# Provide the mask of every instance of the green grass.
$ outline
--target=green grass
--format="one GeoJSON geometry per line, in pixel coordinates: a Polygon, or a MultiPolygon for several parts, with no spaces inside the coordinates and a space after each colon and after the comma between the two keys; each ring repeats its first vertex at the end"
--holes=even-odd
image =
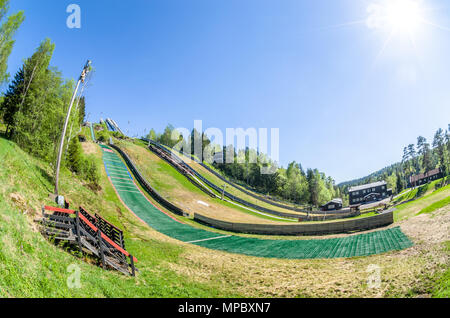
{"type": "Polygon", "coordinates": [[[420,197],[424,196],[432,192],[436,189],[437,184],[438,184],[444,179],[439,179],[431,182],[418,187],[409,191],[406,189],[399,194],[393,201],[394,204],[400,203],[406,201],[419,198],[420,197]]]}
{"type": "Polygon", "coordinates": [[[422,209],[418,214],[426,213],[430,213],[435,211],[446,206],[450,204],[450,196],[446,198],[436,202],[422,209]]]}
{"type": "Polygon", "coordinates": [[[428,194],[422,196],[417,199],[396,206],[396,210],[394,213],[394,221],[403,220],[422,212],[422,210],[427,209],[431,209],[426,211],[430,212],[435,210],[446,205],[445,203],[450,195],[450,185],[434,190],[436,191],[429,190],[429,187],[426,188],[428,194]]]}
{"type": "Polygon", "coordinates": [[[438,280],[436,285],[432,293],[432,297],[437,298],[450,298],[450,269],[447,269],[441,276],[438,280]]]}
{"type": "MultiPolygon", "coordinates": [[[[139,259],[137,266],[140,271],[136,278],[128,277],[113,271],[105,271],[97,266],[92,265],[54,245],[33,229],[33,219],[40,215],[40,206],[52,203],[47,196],[53,189],[52,185],[51,170],[47,164],[29,156],[10,141],[0,138],[0,181],[0,275],[0,297],[219,297],[232,297],[240,295],[218,282],[201,283],[173,271],[167,264],[178,264],[184,251],[181,245],[155,239],[153,231],[139,221],[121,204],[103,170],[101,180],[102,192],[97,194],[93,192],[63,168],[61,175],[61,190],[72,204],[83,205],[88,211],[97,212],[124,230],[127,249],[139,259]],[[81,289],[67,288],[67,280],[71,275],[67,267],[72,264],[79,266],[81,273],[81,289]],[[24,199],[23,204],[14,203],[10,198],[10,193],[20,194],[24,199]]],[[[98,164],[101,165],[101,157],[97,155],[98,164]]]]}
{"type": "MultiPolygon", "coordinates": [[[[446,267],[448,268],[441,274],[436,274],[436,278],[432,292],[432,297],[439,298],[450,298],[450,268],[446,267]]],[[[444,251],[448,254],[446,255],[450,254],[450,241],[446,241],[444,244],[444,251]]]]}

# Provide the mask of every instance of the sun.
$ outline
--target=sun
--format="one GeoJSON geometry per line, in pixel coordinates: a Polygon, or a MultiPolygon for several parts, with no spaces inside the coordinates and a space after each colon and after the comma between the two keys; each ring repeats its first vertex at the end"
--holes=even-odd
{"type": "Polygon", "coordinates": [[[386,22],[391,30],[395,33],[414,33],[422,23],[423,19],[422,13],[422,9],[419,2],[414,0],[390,0],[386,5],[386,22]]]}
{"type": "Polygon", "coordinates": [[[418,31],[419,27],[424,24],[424,10],[421,0],[384,0],[386,1],[371,4],[368,8],[369,15],[367,20],[367,24],[369,28],[383,29],[387,31],[391,34],[407,34],[411,35],[418,31]]]}

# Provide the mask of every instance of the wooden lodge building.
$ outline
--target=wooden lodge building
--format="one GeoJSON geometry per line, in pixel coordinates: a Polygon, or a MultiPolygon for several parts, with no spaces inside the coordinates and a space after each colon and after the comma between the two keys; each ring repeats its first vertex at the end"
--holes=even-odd
{"type": "Polygon", "coordinates": [[[425,173],[417,174],[419,175],[414,175],[410,176],[409,181],[409,187],[413,187],[422,185],[434,180],[436,180],[443,177],[443,174],[440,168],[436,168],[425,173]]]}
{"type": "Polygon", "coordinates": [[[349,190],[349,202],[350,206],[354,205],[358,205],[371,202],[382,200],[392,195],[392,189],[388,189],[386,181],[380,181],[372,183],[358,186],[350,187],[349,190]]]}
{"type": "Polygon", "coordinates": [[[321,206],[321,210],[324,211],[330,211],[337,210],[341,210],[343,206],[343,202],[342,199],[338,198],[336,198],[321,206]]]}

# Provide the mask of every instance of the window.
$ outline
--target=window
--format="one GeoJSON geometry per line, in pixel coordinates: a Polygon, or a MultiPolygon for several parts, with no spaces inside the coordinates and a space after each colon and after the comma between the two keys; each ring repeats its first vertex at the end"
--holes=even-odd
{"type": "Polygon", "coordinates": [[[330,206],[329,204],[329,209],[334,209],[335,207],[335,205],[331,204],[330,206]]]}
{"type": "Polygon", "coordinates": [[[373,193],[375,190],[375,188],[372,188],[373,193]]]}

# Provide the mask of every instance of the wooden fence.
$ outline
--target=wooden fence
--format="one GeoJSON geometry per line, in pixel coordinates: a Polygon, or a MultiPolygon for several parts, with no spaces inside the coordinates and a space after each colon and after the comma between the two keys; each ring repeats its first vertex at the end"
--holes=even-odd
{"type": "Polygon", "coordinates": [[[278,224],[262,224],[236,223],[218,220],[204,216],[196,212],[194,218],[198,222],[214,228],[232,232],[252,234],[277,235],[323,235],[345,233],[374,229],[380,227],[389,225],[393,223],[393,209],[374,216],[329,222],[308,223],[290,224],[286,225],[278,224]]]}

